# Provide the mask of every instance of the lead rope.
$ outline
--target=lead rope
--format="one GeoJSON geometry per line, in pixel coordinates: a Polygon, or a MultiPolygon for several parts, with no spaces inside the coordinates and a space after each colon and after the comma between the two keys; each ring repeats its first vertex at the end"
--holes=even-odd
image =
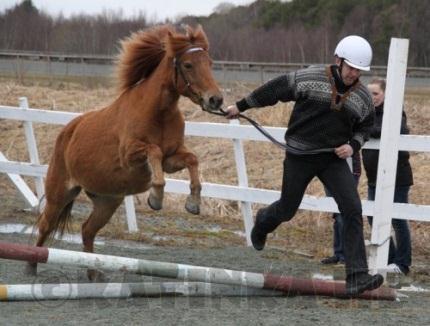
{"type": "MultiPolygon", "coordinates": [[[[281,148],[285,150],[288,148],[287,144],[279,141],[272,136],[268,131],[257,122],[243,114],[239,113],[237,118],[241,118],[246,120],[247,121],[256,128],[259,132],[273,143],[281,148]]],[[[218,115],[222,116],[226,116],[227,112],[220,108],[220,112],[211,111],[203,109],[205,111],[209,113],[218,115]]]]}

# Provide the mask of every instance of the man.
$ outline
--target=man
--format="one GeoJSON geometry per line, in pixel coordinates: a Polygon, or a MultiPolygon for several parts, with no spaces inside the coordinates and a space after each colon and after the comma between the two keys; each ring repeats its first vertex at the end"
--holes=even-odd
{"type": "Polygon", "coordinates": [[[255,225],[251,232],[251,239],[255,250],[263,250],[268,234],[273,232],[280,224],[293,218],[300,204],[307,186],[316,175],[333,196],[344,219],[344,246],[346,277],[346,294],[352,296],[357,295],[365,291],[378,288],[383,282],[383,277],[378,274],[369,276],[364,243],[361,201],[356,188],[354,179],[345,160],[359,150],[368,138],[370,130],[373,125],[374,109],[370,95],[366,87],[358,81],[362,70],[369,71],[372,57],[372,50],[370,45],[364,38],[353,35],[340,40],[335,50],[335,65],[325,67],[321,66],[314,66],[281,76],[270,81],[255,90],[248,96],[228,107],[226,117],[230,119],[250,108],[269,106],[279,102],[295,101],[285,137],[287,145],[286,157],[284,161],[284,168],[281,198],[267,207],[259,210],[256,216],[255,225]]]}

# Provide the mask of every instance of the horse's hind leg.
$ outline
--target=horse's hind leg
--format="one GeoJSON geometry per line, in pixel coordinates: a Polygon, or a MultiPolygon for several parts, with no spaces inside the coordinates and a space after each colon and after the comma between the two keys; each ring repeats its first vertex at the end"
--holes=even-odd
{"type": "MultiPolygon", "coordinates": [[[[94,240],[98,231],[105,226],[112,216],[115,211],[122,202],[124,197],[112,197],[96,195],[88,193],[87,194],[93,203],[93,210],[88,219],[83,223],[82,228],[83,251],[86,252],[93,253],[94,249],[94,240]]],[[[88,277],[91,281],[98,281],[103,280],[103,273],[99,271],[91,269],[88,269],[87,273],[88,277]]]]}
{"type": "Polygon", "coordinates": [[[190,194],[187,198],[186,202],[185,207],[187,211],[193,214],[200,214],[201,192],[201,184],[199,178],[198,165],[198,161],[197,157],[184,146],[181,146],[178,150],[174,155],[170,156],[163,161],[163,170],[168,173],[173,173],[182,169],[186,168],[189,170],[190,178],[190,194]]]}
{"type": "MultiPolygon", "coordinates": [[[[74,200],[80,192],[81,188],[77,186],[70,189],[61,189],[57,186],[56,189],[48,189],[46,205],[37,222],[38,232],[38,237],[36,242],[36,246],[41,247],[52,233],[60,229],[60,233],[63,233],[65,227],[69,219],[74,200]],[[55,197],[51,196],[55,193],[55,197]]],[[[36,275],[37,271],[37,263],[28,263],[25,272],[29,275],[36,275]]]]}

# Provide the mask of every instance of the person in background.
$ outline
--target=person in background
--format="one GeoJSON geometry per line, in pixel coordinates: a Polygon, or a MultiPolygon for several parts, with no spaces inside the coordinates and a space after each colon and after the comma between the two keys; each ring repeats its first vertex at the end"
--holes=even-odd
{"type": "MultiPolygon", "coordinates": [[[[321,260],[321,263],[326,265],[331,264],[335,264],[339,263],[343,264],[345,263],[344,250],[344,246],[343,231],[344,225],[343,216],[339,213],[334,213],[332,216],[334,221],[333,222],[333,255],[325,258],[321,260]]],[[[357,187],[361,174],[361,157],[360,152],[355,152],[352,157],[351,163],[352,173],[357,187]]],[[[325,186],[324,189],[327,196],[332,197],[330,192],[325,186]]]]}
{"type": "MultiPolygon", "coordinates": [[[[412,259],[411,248],[411,238],[408,221],[399,219],[392,219],[392,225],[395,235],[396,245],[391,237],[390,240],[388,266],[388,271],[398,273],[408,274],[410,269],[412,259]]],[[[413,175],[411,166],[409,160],[409,152],[405,151],[399,151],[397,166],[397,171],[394,195],[394,202],[399,203],[408,203],[408,200],[410,188],[413,184],[413,175]]],[[[380,138],[384,111],[390,108],[384,108],[385,92],[386,83],[384,79],[374,79],[368,85],[375,108],[375,117],[374,124],[369,135],[373,138],[380,138]]],[[[367,149],[363,149],[362,152],[364,166],[368,181],[368,200],[375,200],[375,195],[377,176],[379,150],[367,149]]],[[[407,117],[403,110],[400,134],[409,134],[409,129],[407,123],[407,117]]],[[[372,226],[372,217],[368,217],[368,221],[372,226]]]]}
{"type": "Polygon", "coordinates": [[[295,101],[285,136],[286,144],[286,156],[284,162],[283,179],[280,199],[257,212],[254,226],[251,232],[251,239],[254,249],[260,250],[264,249],[268,234],[272,232],[283,222],[291,220],[296,213],[309,183],[316,175],[329,190],[337,204],[344,219],[344,246],[346,281],[345,292],[347,296],[355,296],[367,290],[375,289],[382,285],[384,279],[381,274],[369,275],[364,242],[361,201],[353,177],[346,160],[359,150],[367,139],[373,125],[374,109],[371,97],[366,87],[360,83],[361,70],[369,71],[373,53],[370,44],[360,36],[353,35],[343,38],[334,50],[335,65],[313,66],[280,76],[255,89],[250,95],[227,107],[225,117],[231,120],[247,109],[274,105],[279,101],[285,102],[295,101]]]}

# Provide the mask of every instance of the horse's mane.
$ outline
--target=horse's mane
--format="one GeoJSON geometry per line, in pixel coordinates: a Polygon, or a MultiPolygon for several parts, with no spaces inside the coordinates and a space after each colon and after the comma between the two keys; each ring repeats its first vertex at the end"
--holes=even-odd
{"type": "Polygon", "coordinates": [[[143,30],[136,32],[121,42],[122,49],[118,58],[117,71],[119,82],[119,88],[121,92],[128,90],[141,80],[148,78],[160,63],[165,55],[173,56],[179,55],[192,46],[201,47],[207,51],[209,47],[207,38],[201,26],[194,28],[187,26],[184,33],[177,32],[172,25],[161,25],[147,30],[143,30]]]}

